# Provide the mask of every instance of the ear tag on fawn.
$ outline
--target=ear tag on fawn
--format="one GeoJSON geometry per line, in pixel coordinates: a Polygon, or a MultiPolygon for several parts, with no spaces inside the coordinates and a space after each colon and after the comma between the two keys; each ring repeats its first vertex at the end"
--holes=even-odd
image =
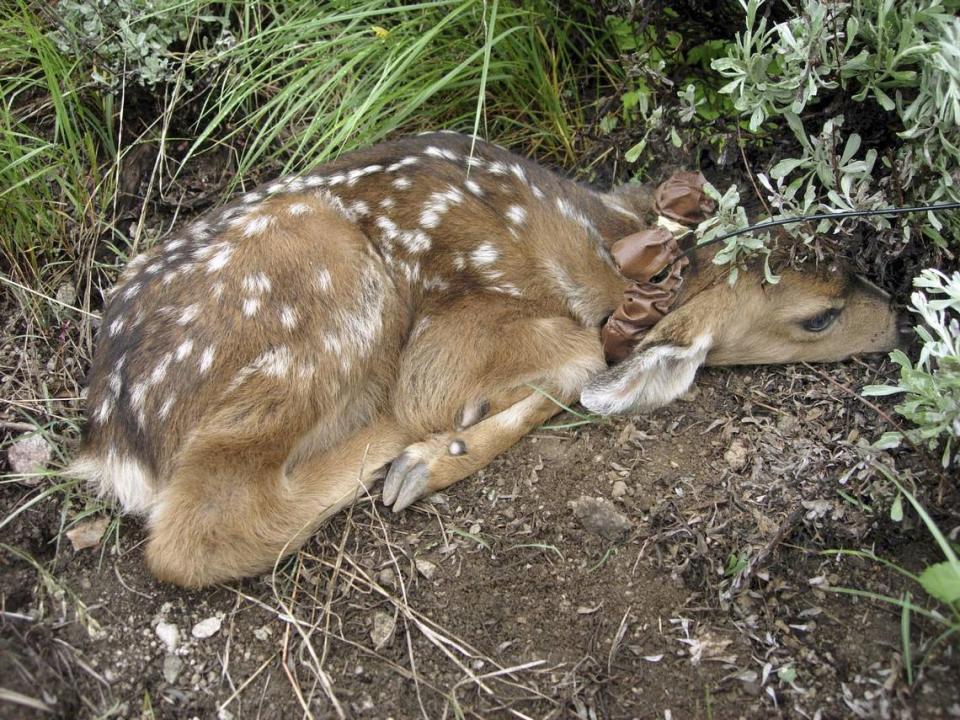
{"type": "Polygon", "coordinates": [[[682,281],[682,271],[690,262],[680,251],[677,240],[689,232],[688,226],[699,223],[715,210],[715,203],[701,191],[705,180],[701,173],[683,172],[674,175],[656,189],[654,207],[658,214],[658,226],[622,238],[613,245],[611,252],[620,272],[630,281],[624,291],[623,300],[602,328],[602,341],[607,362],[616,363],[626,358],[655,324],[667,314],[676,300],[682,281]]]}

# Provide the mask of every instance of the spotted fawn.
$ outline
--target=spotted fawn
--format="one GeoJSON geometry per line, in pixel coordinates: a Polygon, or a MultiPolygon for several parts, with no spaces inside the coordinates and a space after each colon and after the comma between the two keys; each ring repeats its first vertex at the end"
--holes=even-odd
{"type": "Polygon", "coordinates": [[[764,285],[761,271],[746,270],[732,287],[706,248],[692,253],[675,306],[624,361],[608,367],[601,348],[600,327],[620,301],[626,283],[610,256],[610,245],[653,221],[650,191],[635,185],[599,193],[490,143],[453,133],[422,134],[346,155],[313,171],[270,182],[180,227],[150,251],[131,260],[108,299],[89,376],[86,434],[72,473],[90,479],[128,511],[148,518],[147,563],[157,578],[187,586],[200,586],[259,573],[299,547],[323,521],[384,481],[381,500],[396,511],[473,473],[571,402],[605,414],[640,411],[666,404],[688,390],[700,365],[839,360],[855,353],[887,350],[897,342],[897,318],[885,293],[839,267],[785,271],[777,285],[764,285]]]}

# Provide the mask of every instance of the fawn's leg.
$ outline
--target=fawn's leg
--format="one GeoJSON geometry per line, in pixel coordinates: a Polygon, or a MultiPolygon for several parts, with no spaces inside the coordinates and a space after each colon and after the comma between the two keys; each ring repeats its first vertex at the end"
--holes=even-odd
{"type": "Polygon", "coordinates": [[[289,467],[283,467],[287,451],[284,423],[261,424],[262,442],[255,444],[237,432],[202,432],[192,439],[151,518],[147,554],[148,566],[159,579],[187,586],[199,586],[251,575],[270,569],[280,558],[297,550],[324,520],[356,500],[384,474],[384,468],[411,440],[391,419],[382,418],[350,434],[341,443],[327,450],[303,456],[289,467]]]}
{"type": "Polygon", "coordinates": [[[398,512],[425,495],[448,486],[483,467],[534,428],[562,410],[559,404],[574,403],[587,380],[605,367],[598,332],[567,318],[524,318],[515,301],[473,298],[432,317],[430,323],[409,344],[402,359],[395,411],[405,427],[428,437],[407,447],[391,466],[383,490],[383,501],[398,512]],[[441,418],[441,425],[430,423],[431,418],[441,418]]]}

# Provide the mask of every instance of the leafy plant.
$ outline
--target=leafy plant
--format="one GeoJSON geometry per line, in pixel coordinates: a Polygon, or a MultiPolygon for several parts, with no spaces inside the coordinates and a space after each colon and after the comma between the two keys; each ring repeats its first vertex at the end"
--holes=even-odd
{"type": "MultiPolygon", "coordinates": [[[[957,446],[957,439],[960,435],[960,273],[956,272],[949,276],[939,270],[927,269],[913,282],[920,289],[912,294],[910,309],[923,320],[915,329],[923,345],[915,364],[900,350],[891,353],[891,358],[900,368],[900,378],[894,385],[875,385],[864,387],[863,394],[870,396],[905,394],[903,401],[896,406],[896,412],[917,426],[905,432],[907,437],[914,443],[927,445],[933,451],[943,444],[941,459],[943,467],[960,462],[960,450],[957,446]]],[[[881,448],[899,447],[904,435],[887,431],[876,443],[881,448]]]]}
{"type": "MultiPolygon", "coordinates": [[[[795,18],[771,25],[760,13],[765,0],[741,0],[747,23],[726,57],[713,60],[712,67],[728,81],[718,91],[732,97],[734,106],[747,120],[747,130],[760,135],[786,124],[799,145],[800,156],[780,159],[768,172],[757,175],[769,193],[770,203],[784,215],[812,209],[825,212],[960,199],[960,191],[954,175],[960,159],[960,19],[953,13],[960,5],[954,0],[854,0],[845,3],[805,2],[795,18]],[[864,148],[861,136],[855,132],[844,137],[842,130],[846,119],[842,114],[829,117],[814,135],[801,117],[821,108],[826,99],[840,92],[879,117],[886,117],[898,140],[896,152],[880,160],[876,148],[864,148]]],[[[928,213],[922,233],[944,246],[944,224],[955,235],[960,228],[958,215],[939,217],[928,213]]],[[[877,216],[856,220],[877,231],[891,228],[889,222],[877,216]]],[[[801,226],[786,231],[809,243],[815,233],[801,226]]],[[[910,239],[911,225],[904,224],[901,239],[910,239]]],[[[824,233],[829,226],[821,225],[815,232],[824,233]]]]}
{"type": "Polygon", "coordinates": [[[182,46],[192,32],[207,29],[211,35],[217,34],[214,45],[229,43],[232,38],[226,26],[227,17],[210,14],[216,7],[211,3],[199,3],[180,0],[59,0],[56,7],[57,25],[51,36],[63,53],[90,67],[91,80],[113,90],[130,78],[147,87],[175,80],[177,65],[177,48],[182,46]]]}
{"type": "Polygon", "coordinates": [[[911,638],[912,615],[918,615],[942,627],[941,633],[927,643],[925,648],[927,657],[939,645],[960,632],[960,560],[953,545],[913,494],[906,489],[900,481],[883,466],[875,465],[876,469],[895,485],[900,494],[907,498],[943,555],[945,560],[928,565],[917,575],[904,568],[869,551],[853,550],[830,550],[823,553],[829,555],[838,554],[862,558],[882,565],[921,587],[929,601],[924,604],[914,603],[911,591],[906,591],[898,598],[858,588],[832,587],[827,589],[836,592],[858,596],[887,603],[901,608],[901,637],[905,670],[909,681],[913,681],[911,638]]]}

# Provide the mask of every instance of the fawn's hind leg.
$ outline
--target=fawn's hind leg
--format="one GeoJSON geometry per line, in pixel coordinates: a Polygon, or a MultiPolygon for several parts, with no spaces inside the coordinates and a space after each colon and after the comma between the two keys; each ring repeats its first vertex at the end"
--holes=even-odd
{"type": "Polygon", "coordinates": [[[256,574],[271,568],[282,556],[294,552],[324,520],[352,502],[383,475],[383,467],[411,441],[391,419],[380,419],[358,430],[332,448],[302,457],[285,468],[290,444],[284,440],[285,427],[278,423],[279,434],[262,427],[262,441],[255,446],[248,435],[205,433],[192,439],[150,520],[147,560],[151,570],[159,579],[186,586],[200,586],[256,574]]]}
{"type": "Polygon", "coordinates": [[[407,347],[401,360],[399,393],[394,402],[398,415],[408,428],[418,428],[427,439],[409,445],[390,467],[382,493],[384,502],[398,512],[429,493],[446,487],[480,469],[538,425],[563,410],[559,403],[566,405],[576,401],[585,382],[605,367],[597,329],[585,328],[569,318],[531,318],[520,315],[509,300],[493,308],[490,301],[470,300],[435,317],[427,328],[407,347]],[[416,418],[443,418],[442,432],[422,432],[427,423],[416,418]]]}

